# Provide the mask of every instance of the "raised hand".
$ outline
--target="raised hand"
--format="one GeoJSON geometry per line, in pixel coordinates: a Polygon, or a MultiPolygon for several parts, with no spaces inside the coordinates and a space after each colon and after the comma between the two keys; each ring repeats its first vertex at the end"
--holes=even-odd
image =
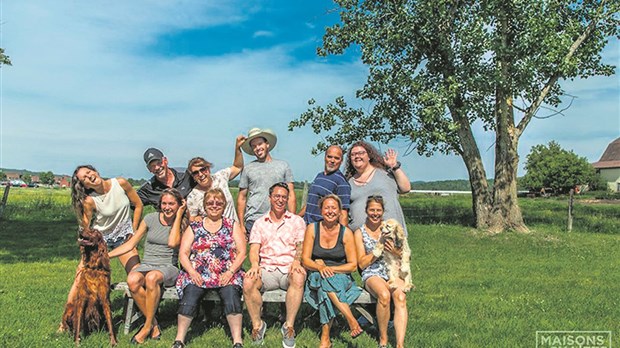
{"type": "Polygon", "coordinates": [[[397,164],[397,158],[398,152],[393,149],[388,149],[385,153],[384,158],[383,156],[384,161],[389,168],[394,168],[397,164]]]}

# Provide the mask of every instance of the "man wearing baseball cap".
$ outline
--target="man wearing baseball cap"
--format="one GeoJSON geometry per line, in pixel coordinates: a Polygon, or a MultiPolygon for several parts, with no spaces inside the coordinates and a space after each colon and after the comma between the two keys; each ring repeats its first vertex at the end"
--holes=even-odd
{"type": "Polygon", "coordinates": [[[160,195],[163,190],[167,188],[174,188],[178,190],[184,198],[186,197],[195,185],[195,182],[191,180],[191,176],[189,172],[180,173],[172,168],[168,167],[168,160],[160,150],[155,148],[148,148],[145,152],[143,157],[148,170],[153,174],[153,177],[139,188],[137,192],[144,205],[151,205],[158,208],[160,195]]]}
{"type": "Polygon", "coordinates": [[[254,155],[257,159],[245,165],[240,178],[239,193],[237,199],[237,211],[242,228],[247,235],[249,235],[254,222],[270,210],[269,188],[279,182],[286,182],[289,188],[287,209],[292,213],[296,213],[296,201],[294,189],[292,170],[286,161],[271,158],[270,154],[277,142],[277,138],[274,132],[269,129],[252,128],[249,132],[246,140],[241,147],[243,151],[250,155],[254,155]]]}

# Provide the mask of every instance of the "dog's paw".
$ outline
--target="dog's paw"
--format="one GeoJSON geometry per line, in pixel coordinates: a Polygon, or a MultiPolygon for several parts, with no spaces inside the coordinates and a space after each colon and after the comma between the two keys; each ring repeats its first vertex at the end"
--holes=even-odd
{"type": "Polygon", "coordinates": [[[394,281],[388,281],[388,287],[391,289],[396,289],[397,287],[397,286],[394,281]]]}
{"type": "Polygon", "coordinates": [[[415,288],[416,287],[412,284],[406,284],[402,289],[402,291],[406,293],[415,288]]]}
{"type": "Polygon", "coordinates": [[[383,249],[384,250],[382,246],[377,245],[373,250],[373,255],[377,258],[381,257],[383,253],[383,249]]]}

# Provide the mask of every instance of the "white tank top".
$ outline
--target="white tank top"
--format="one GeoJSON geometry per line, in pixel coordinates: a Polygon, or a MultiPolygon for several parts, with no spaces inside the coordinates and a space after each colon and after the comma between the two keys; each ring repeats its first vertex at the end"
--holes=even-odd
{"type": "Polygon", "coordinates": [[[93,228],[99,230],[106,239],[106,240],[129,233],[133,233],[131,215],[130,202],[128,197],[116,178],[112,178],[110,191],[101,195],[96,193],[90,194],[96,206],[95,218],[93,224],[93,228]],[[131,231],[127,231],[128,227],[131,231]]]}

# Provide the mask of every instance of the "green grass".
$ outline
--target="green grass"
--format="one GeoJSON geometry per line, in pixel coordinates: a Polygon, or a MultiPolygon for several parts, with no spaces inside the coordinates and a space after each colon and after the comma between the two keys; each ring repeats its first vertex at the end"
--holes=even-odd
{"type": "MultiPolygon", "coordinates": [[[[423,224],[415,222],[409,225],[411,247],[413,254],[412,268],[417,289],[408,296],[409,318],[406,347],[535,347],[535,332],[542,330],[612,330],[612,337],[617,337],[620,327],[620,299],[620,273],[617,269],[620,258],[620,237],[617,232],[591,233],[579,232],[567,233],[553,223],[530,223],[531,234],[505,233],[491,237],[465,226],[456,224],[423,224]]],[[[76,224],[69,205],[60,194],[43,192],[43,198],[16,190],[10,193],[8,213],[0,224],[0,346],[35,347],[67,347],[73,344],[68,334],[55,334],[79,257],[75,237],[76,224]],[[53,204],[43,205],[35,202],[46,201],[50,196],[53,204]]],[[[195,320],[188,337],[190,347],[223,347],[231,345],[225,325],[213,315],[208,322],[195,320]]],[[[319,324],[317,315],[306,318],[312,311],[304,305],[297,321],[298,347],[318,347],[319,324]]],[[[146,347],[170,347],[176,333],[176,301],[165,301],[160,306],[159,319],[163,327],[162,341],[149,341],[146,347]]],[[[334,347],[376,347],[376,339],[367,333],[353,341],[348,336],[345,322],[340,318],[333,333],[334,347]]],[[[127,336],[122,335],[122,295],[114,291],[112,295],[113,313],[119,339],[119,347],[127,347],[135,329],[127,336]]],[[[450,211],[466,202],[462,198],[435,197],[420,199],[414,203],[435,204],[442,211],[450,211]]],[[[280,347],[280,337],[274,317],[278,307],[267,310],[269,325],[265,347],[280,347]]],[[[527,209],[554,212],[559,201],[541,199],[522,204],[527,220],[527,209]]],[[[605,223],[615,224],[617,212],[597,205],[587,207],[605,223]]],[[[82,347],[99,347],[108,345],[107,332],[101,332],[85,337],[82,347]]],[[[113,260],[112,282],[125,281],[125,276],[117,260],[113,260]]],[[[244,312],[244,336],[249,347],[248,318],[244,312]]]]}

